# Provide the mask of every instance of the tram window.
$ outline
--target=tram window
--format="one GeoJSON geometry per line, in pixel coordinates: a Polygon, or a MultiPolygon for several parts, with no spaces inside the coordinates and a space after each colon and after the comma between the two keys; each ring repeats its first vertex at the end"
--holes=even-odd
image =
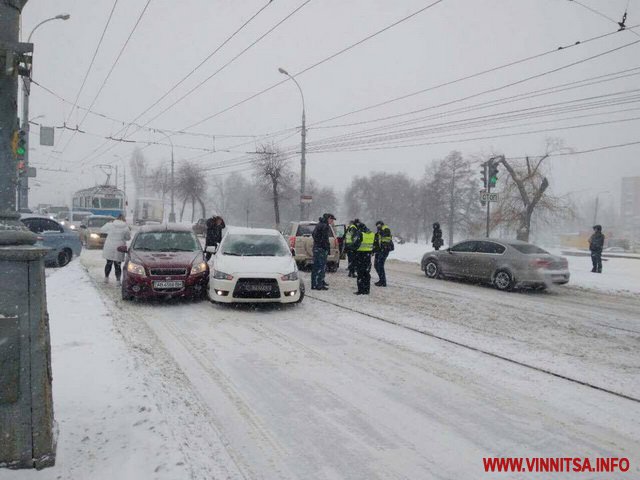
{"type": "Polygon", "coordinates": [[[99,199],[94,197],[92,200],[92,207],[95,208],[100,208],[100,204],[99,199]]]}
{"type": "Polygon", "coordinates": [[[101,204],[102,208],[106,208],[117,209],[121,208],[121,200],[118,198],[102,198],[101,200],[101,204]]]}

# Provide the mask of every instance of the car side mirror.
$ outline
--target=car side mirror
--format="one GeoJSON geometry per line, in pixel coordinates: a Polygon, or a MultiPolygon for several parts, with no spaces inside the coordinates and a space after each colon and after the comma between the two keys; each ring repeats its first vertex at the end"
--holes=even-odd
{"type": "Polygon", "coordinates": [[[124,245],[122,245],[117,247],[117,251],[123,253],[128,253],[128,247],[124,245]]]}
{"type": "Polygon", "coordinates": [[[217,245],[210,245],[212,246],[208,246],[205,248],[205,252],[214,254],[217,253],[218,247],[217,245]]]}

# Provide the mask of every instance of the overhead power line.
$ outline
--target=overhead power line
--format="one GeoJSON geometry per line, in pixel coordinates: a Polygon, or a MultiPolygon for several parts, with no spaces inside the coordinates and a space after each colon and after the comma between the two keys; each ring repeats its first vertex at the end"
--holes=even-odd
{"type": "MultiPolygon", "coordinates": [[[[132,29],[113,63],[94,97],[79,123],[79,128],[82,126],[89,113],[95,104],[98,98],[102,92],[106,84],[117,65],[131,39],[147,10],[152,0],[148,0],[138,17],[132,29]]],[[[63,154],[75,137],[76,133],[75,131],[62,149],[63,154]]]]}

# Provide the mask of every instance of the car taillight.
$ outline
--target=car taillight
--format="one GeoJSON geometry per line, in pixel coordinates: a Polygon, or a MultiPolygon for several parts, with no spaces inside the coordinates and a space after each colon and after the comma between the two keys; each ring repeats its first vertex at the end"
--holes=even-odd
{"type": "Polygon", "coordinates": [[[539,258],[529,261],[530,265],[535,268],[546,268],[550,267],[552,264],[551,260],[539,258]]]}
{"type": "Polygon", "coordinates": [[[290,236],[289,241],[289,245],[291,249],[295,248],[296,237],[294,236],[290,236]]]}

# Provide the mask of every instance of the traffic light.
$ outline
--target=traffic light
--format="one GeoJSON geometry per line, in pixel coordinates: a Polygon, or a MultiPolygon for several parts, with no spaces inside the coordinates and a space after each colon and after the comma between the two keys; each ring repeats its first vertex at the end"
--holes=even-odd
{"type": "Polygon", "coordinates": [[[491,187],[495,187],[497,183],[498,179],[498,163],[496,162],[492,162],[490,163],[489,164],[489,183],[491,187]]]}
{"type": "Polygon", "coordinates": [[[481,180],[483,188],[487,189],[487,169],[484,163],[481,167],[481,180]]]}
{"type": "Polygon", "coordinates": [[[22,161],[18,161],[17,168],[17,170],[18,176],[22,176],[26,174],[26,166],[25,162],[21,160],[22,161]]]}

